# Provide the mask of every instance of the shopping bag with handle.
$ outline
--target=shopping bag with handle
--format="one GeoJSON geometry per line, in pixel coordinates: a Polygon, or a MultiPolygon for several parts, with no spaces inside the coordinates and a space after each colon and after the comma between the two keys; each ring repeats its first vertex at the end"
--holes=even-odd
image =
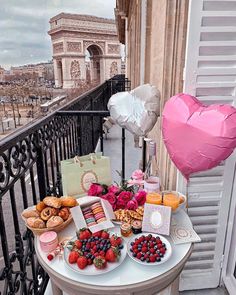
{"type": "Polygon", "coordinates": [[[99,183],[109,185],[112,183],[111,174],[110,161],[109,157],[102,156],[102,153],[94,153],[87,155],[83,156],[61,161],[61,170],[63,191],[63,195],[68,195],[78,197],[86,195],[91,183],[99,183]]]}

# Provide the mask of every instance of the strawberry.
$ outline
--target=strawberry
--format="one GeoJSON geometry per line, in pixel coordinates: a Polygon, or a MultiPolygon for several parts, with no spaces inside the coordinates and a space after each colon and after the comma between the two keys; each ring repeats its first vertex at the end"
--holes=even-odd
{"type": "Polygon", "coordinates": [[[69,255],[68,260],[70,264],[76,263],[79,256],[79,253],[75,251],[71,251],[69,255]]]}
{"type": "Polygon", "coordinates": [[[110,239],[110,242],[112,246],[116,246],[115,247],[120,245],[121,243],[122,245],[122,241],[121,237],[115,236],[117,235],[112,235],[110,239]]]}
{"type": "Polygon", "coordinates": [[[140,251],[139,254],[138,252],[136,257],[139,259],[142,257],[142,253],[140,251]]]}
{"type": "Polygon", "coordinates": [[[99,231],[91,234],[93,235],[91,236],[95,237],[99,237],[100,239],[102,232],[103,231],[99,231]]]}
{"type": "Polygon", "coordinates": [[[82,247],[82,242],[80,240],[76,240],[74,243],[74,245],[75,245],[77,249],[81,249],[82,247]]]}
{"type": "Polygon", "coordinates": [[[150,256],[150,262],[155,262],[156,261],[156,257],[154,256],[150,256]]]}
{"type": "Polygon", "coordinates": [[[141,250],[144,254],[145,253],[148,251],[148,248],[146,247],[142,247],[141,250]]]}
{"type": "Polygon", "coordinates": [[[105,253],[106,255],[105,251],[100,251],[99,255],[105,257],[105,253]]]}
{"type": "Polygon", "coordinates": [[[81,240],[89,239],[91,237],[91,233],[88,229],[84,228],[82,228],[77,234],[78,239],[81,240]]]}
{"type": "Polygon", "coordinates": [[[118,260],[120,255],[120,251],[119,251],[118,247],[112,247],[108,249],[105,256],[106,260],[110,262],[114,262],[118,260]]]}
{"type": "Polygon", "coordinates": [[[77,260],[77,265],[80,269],[84,269],[87,265],[88,263],[87,258],[84,256],[80,256],[77,260]]]}
{"type": "Polygon", "coordinates": [[[153,248],[152,248],[148,251],[150,251],[150,253],[154,254],[155,253],[155,249],[153,248]]]}
{"type": "Polygon", "coordinates": [[[91,258],[89,258],[88,261],[88,265],[92,265],[93,262],[91,258]]]}
{"type": "Polygon", "coordinates": [[[101,238],[104,239],[108,239],[109,237],[109,233],[107,231],[103,230],[101,234],[101,238]]]}
{"type": "Polygon", "coordinates": [[[97,269],[104,269],[106,267],[107,263],[106,259],[102,256],[98,255],[100,256],[95,257],[93,261],[93,263],[97,269]]]}

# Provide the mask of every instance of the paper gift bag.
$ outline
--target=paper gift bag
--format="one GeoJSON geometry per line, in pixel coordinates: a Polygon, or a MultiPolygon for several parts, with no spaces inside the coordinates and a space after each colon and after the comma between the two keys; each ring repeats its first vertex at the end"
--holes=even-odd
{"type": "Polygon", "coordinates": [[[102,156],[101,152],[95,154],[91,154],[84,156],[79,157],[77,156],[74,158],[62,161],[61,162],[62,185],[63,187],[63,195],[78,196],[85,196],[92,182],[93,183],[99,183],[109,185],[112,183],[111,175],[110,162],[109,157],[102,156]]]}

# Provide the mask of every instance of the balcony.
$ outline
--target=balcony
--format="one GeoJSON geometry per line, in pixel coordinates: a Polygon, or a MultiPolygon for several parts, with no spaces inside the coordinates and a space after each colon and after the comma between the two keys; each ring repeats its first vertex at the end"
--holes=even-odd
{"type": "MultiPolygon", "coordinates": [[[[122,76],[116,76],[74,100],[64,107],[9,136],[0,142],[0,234],[1,238],[0,257],[0,294],[44,294],[48,283],[48,276],[39,264],[34,251],[34,238],[32,232],[26,229],[20,215],[23,209],[36,203],[47,195],[62,195],[60,167],[60,161],[74,156],[87,154],[96,150],[104,151],[103,118],[109,115],[106,106],[111,95],[117,92],[129,90],[130,82],[122,76]]],[[[125,132],[123,128],[120,132],[116,129],[115,137],[118,144],[120,143],[121,164],[122,178],[125,178],[125,132]],[[120,141],[116,137],[122,135],[120,141]]],[[[112,150],[105,147],[105,153],[112,154],[112,150]]],[[[108,136],[107,143],[112,139],[108,136]]]]}

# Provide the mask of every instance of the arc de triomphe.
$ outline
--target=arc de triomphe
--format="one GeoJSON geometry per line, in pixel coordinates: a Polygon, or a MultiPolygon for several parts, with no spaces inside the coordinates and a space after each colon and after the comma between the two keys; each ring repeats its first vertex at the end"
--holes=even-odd
{"type": "Polygon", "coordinates": [[[63,13],[61,13],[50,19],[50,31],[48,32],[51,37],[53,50],[53,57],[55,81],[55,86],[66,88],[71,88],[85,82],[96,81],[101,83],[105,80],[110,78],[117,74],[121,74],[121,66],[120,45],[118,38],[115,21],[111,19],[107,19],[93,16],[63,13]]]}

